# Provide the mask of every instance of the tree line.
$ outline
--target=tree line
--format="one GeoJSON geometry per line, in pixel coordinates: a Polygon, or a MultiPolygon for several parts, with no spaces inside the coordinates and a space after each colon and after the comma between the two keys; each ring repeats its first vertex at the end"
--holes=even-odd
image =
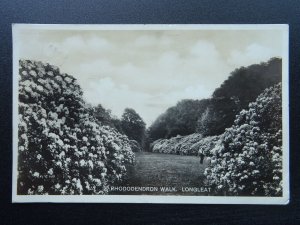
{"type": "Polygon", "coordinates": [[[148,138],[151,142],[161,138],[166,139],[180,135],[187,135],[195,133],[199,133],[206,136],[220,135],[229,127],[233,124],[236,114],[247,107],[250,102],[255,101],[258,95],[264,91],[264,89],[281,82],[281,71],[282,66],[280,58],[271,58],[268,62],[264,62],[246,67],[242,67],[235,70],[231,73],[227,80],[224,81],[221,86],[214,91],[211,98],[199,100],[193,100],[189,99],[180,101],[174,106],[168,109],[155,120],[148,130],[148,138]]]}
{"type": "Polygon", "coordinates": [[[129,139],[131,143],[132,149],[134,151],[142,151],[142,147],[144,146],[146,133],[146,125],[141,117],[134,109],[130,108],[125,108],[125,109],[120,119],[113,115],[110,109],[105,109],[100,103],[94,107],[90,106],[90,110],[93,115],[96,119],[99,124],[109,126],[117,131],[122,134],[126,135],[129,139]]]}
{"type": "Polygon", "coordinates": [[[159,139],[168,139],[179,135],[182,136],[198,133],[204,136],[213,136],[222,134],[226,129],[232,125],[236,115],[243,109],[247,107],[249,103],[254,101],[261,92],[266,88],[276,84],[281,81],[282,60],[279,58],[271,58],[269,61],[251,65],[247,67],[238,68],[232,72],[228,78],[222,83],[220,87],[216,88],[211,97],[207,99],[186,99],[179,101],[176,105],[169,108],[162,114],[158,116],[156,120],[146,130],[146,125],[142,118],[134,109],[126,108],[120,119],[113,115],[111,110],[105,108],[100,104],[92,108],[93,114],[101,124],[110,126],[119,132],[128,136],[128,137],[136,147],[135,150],[139,151],[143,148],[147,150],[152,142],[159,139]]]}

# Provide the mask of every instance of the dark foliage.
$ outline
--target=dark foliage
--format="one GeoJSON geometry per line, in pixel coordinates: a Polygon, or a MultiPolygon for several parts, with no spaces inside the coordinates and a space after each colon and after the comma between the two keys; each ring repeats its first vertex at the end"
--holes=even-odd
{"type": "Polygon", "coordinates": [[[223,98],[219,97],[217,98],[213,98],[209,100],[209,102],[208,106],[204,112],[200,117],[197,122],[197,127],[196,131],[201,134],[205,136],[209,136],[218,135],[224,132],[225,128],[231,125],[234,119],[236,114],[240,111],[240,105],[239,101],[235,98],[223,98]]]}
{"type": "Polygon", "coordinates": [[[177,105],[168,109],[164,114],[160,115],[150,127],[149,130],[149,139],[154,140],[161,138],[167,138],[174,137],[178,135],[186,135],[190,134],[195,133],[198,117],[204,112],[208,105],[209,101],[205,99],[203,100],[183,100],[177,103],[177,105]]]}
{"type": "Polygon", "coordinates": [[[93,116],[97,119],[97,122],[101,125],[105,125],[110,126],[110,127],[115,129],[120,133],[124,134],[124,130],[123,132],[121,121],[117,117],[112,114],[110,109],[106,109],[100,104],[99,103],[96,107],[92,107],[91,111],[92,111],[93,116]]]}
{"type": "Polygon", "coordinates": [[[134,109],[126,108],[122,116],[121,121],[122,128],[124,132],[128,137],[131,140],[135,140],[141,145],[143,145],[145,134],[146,125],[142,118],[139,115],[134,109]]]}
{"type": "Polygon", "coordinates": [[[278,58],[271,58],[268,62],[264,63],[256,64],[246,67],[242,67],[233,71],[229,77],[220,87],[215,90],[213,94],[213,98],[217,98],[219,97],[226,98],[230,98],[234,97],[238,99],[242,108],[246,108],[250,102],[254,101],[261,92],[267,88],[276,84],[281,81],[282,71],[282,60],[278,58]]]}

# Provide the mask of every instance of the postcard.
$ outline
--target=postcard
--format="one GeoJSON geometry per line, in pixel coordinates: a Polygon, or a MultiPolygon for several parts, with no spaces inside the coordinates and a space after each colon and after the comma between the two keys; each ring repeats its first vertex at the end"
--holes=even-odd
{"type": "Polygon", "coordinates": [[[288,67],[289,61],[288,24],[223,25],[71,25],[13,24],[13,169],[12,202],[57,202],[138,203],[199,204],[289,204],[289,148],[288,67]]]}

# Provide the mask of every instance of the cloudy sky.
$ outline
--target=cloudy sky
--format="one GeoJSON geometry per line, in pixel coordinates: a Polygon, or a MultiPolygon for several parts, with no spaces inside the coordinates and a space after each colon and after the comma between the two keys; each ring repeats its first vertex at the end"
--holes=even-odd
{"type": "Polygon", "coordinates": [[[283,53],[282,44],[282,30],[240,30],[236,29],[208,30],[201,29],[191,30],[100,30],[29,29],[20,29],[17,35],[18,48],[17,52],[20,58],[43,61],[58,66],[62,72],[67,73],[76,77],[83,90],[85,100],[93,105],[101,104],[108,109],[111,109],[113,114],[120,117],[126,107],[134,108],[142,117],[148,126],[162,113],[169,107],[174,105],[181,99],[200,99],[210,97],[215,88],[219,86],[230,74],[237,67],[246,66],[268,60],[272,57],[282,57],[283,53]]]}

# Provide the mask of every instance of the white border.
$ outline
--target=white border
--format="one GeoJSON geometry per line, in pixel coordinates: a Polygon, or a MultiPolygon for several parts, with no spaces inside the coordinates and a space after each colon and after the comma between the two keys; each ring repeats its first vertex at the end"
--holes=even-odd
{"type": "Polygon", "coordinates": [[[176,25],[86,25],[48,24],[12,24],[13,40],[13,150],[12,193],[12,203],[23,202],[46,202],[69,203],[157,203],[180,204],[256,204],[269,205],[288,204],[290,195],[289,190],[289,75],[289,29],[288,25],[284,24],[236,25],[238,24],[220,25],[191,25],[193,24],[185,25],[180,24],[176,25]],[[63,195],[17,195],[17,167],[18,145],[18,125],[19,121],[18,114],[18,69],[19,51],[18,33],[27,29],[50,30],[281,30],[283,35],[283,41],[282,45],[283,49],[282,66],[282,101],[283,115],[282,119],[283,135],[283,197],[236,197],[202,196],[169,196],[147,195],[63,195]]]}

